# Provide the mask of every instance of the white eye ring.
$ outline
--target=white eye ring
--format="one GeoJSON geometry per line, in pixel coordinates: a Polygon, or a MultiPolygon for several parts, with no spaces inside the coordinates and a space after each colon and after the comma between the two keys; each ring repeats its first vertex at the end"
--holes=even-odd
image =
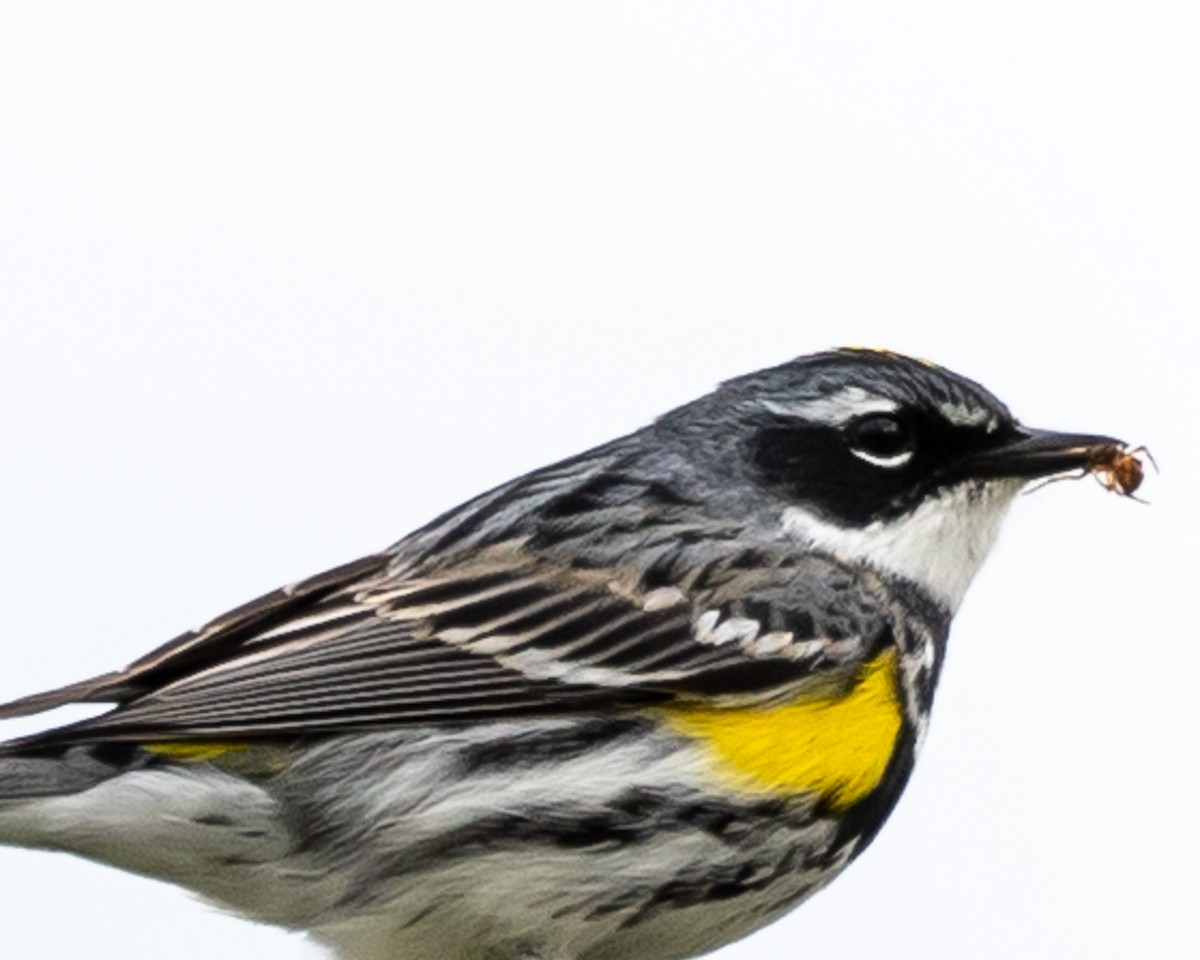
{"type": "Polygon", "coordinates": [[[913,450],[906,450],[890,456],[878,456],[859,449],[851,448],[851,453],[862,460],[873,465],[886,468],[895,468],[903,466],[911,460],[914,454],[913,450]]]}
{"type": "Polygon", "coordinates": [[[894,469],[902,467],[913,458],[916,447],[916,439],[912,426],[897,416],[884,414],[872,414],[855,419],[844,428],[847,445],[851,453],[872,466],[894,469]]]}

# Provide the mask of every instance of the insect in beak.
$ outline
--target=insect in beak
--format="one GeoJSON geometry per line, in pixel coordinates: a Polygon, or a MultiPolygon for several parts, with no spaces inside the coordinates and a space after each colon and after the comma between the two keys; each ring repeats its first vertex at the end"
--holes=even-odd
{"type": "Polygon", "coordinates": [[[1158,466],[1152,455],[1144,445],[1132,448],[1122,445],[1115,444],[1096,451],[1084,468],[1084,475],[1093,474],[1105,489],[1142,502],[1147,502],[1134,495],[1144,479],[1144,468],[1140,457],[1144,456],[1158,473],[1158,466]]]}
{"type": "Polygon", "coordinates": [[[1027,489],[1025,493],[1030,494],[1050,484],[1064,480],[1080,479],[1092,474],[1105,489],[1141,503],[1149,503],[1135,494],[1142,484],[1145,472],[1141,457],[1148,461],[1157,473],[1159,469],[1156,461],[1146,446],[1129,447],[1125,444],[1115,442],[1095,447],[1077,473],[1053,476],[1027,489]]]}

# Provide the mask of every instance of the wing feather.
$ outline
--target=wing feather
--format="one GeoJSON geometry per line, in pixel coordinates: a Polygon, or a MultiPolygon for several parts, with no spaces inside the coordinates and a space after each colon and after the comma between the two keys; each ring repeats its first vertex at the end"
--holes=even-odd
{"type": "MultiPolygon", "coordinates": [[[[74,699],[112,699],[119,705],[108,714],[34,738],[38,743],[104,739],[163,739],[326,734],[406,723],[465,722],[487,718],[644,704],[676,697],[767,695],[865,655],[888,631],[875,606],[855,596],[856,634],[840,628],[823,638],[813,612],[787,599],[805,579],[792,563],[764,573],[761,552],[740,565],[707,563],[668,589],[644,586],[626,570],[577,570],[513,544],[462,558],[433,571],[403,572],[382,555],[357,562],[258,600],[166,645],[120,672],[43,696],[41,703],[74,699]],[[758,620],[736,605],[747,590],[761,599],[758,620]],[[789,618],[818,632],[796,636],[778,628],[789,618]]],[[[0,713],[1,717],[29,708],[32,698],[0,713]]]]}

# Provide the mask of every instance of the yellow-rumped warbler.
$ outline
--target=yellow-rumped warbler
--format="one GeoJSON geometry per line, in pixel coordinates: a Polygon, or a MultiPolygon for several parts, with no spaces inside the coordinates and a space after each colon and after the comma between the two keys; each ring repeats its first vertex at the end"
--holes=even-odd
{"type": "Polygon", "coordinates": [[[6,717],[75,702],[115,702],[111,713],[0,746],[0,842],[68,851],[179,884],[250,918],[305,931],[351,960],[667,960],[705,953],[772,921],[831,880],[876,834],[906,782],[926,726],[951,619],[1013,498],[1031,478],[1101,468],[1126,447],[1107,437],[1029,431],[980,385],[932,365],[884,352],[847,350],[811,356],[736,379],[633,434],[507,483],[449,512],[385,551],[265,596],[163,646],[125,669],[0,708],[6,717]]]}

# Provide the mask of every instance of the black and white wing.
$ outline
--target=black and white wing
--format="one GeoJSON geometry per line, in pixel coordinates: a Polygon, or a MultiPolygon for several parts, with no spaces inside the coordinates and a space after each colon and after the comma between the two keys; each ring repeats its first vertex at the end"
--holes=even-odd
{"type": "Polygon", "coordinates": [[[771,559],[756,550],[680,571],[673,583],[650,585],[632,571],[583,569],[539,556],[515,541],[465,556],[433,569],[404,570],[389,553],[372,556],[257,600],[161,647],[121,671],[0,707],[0,718],[36,712],[69,702],[114,702],[114,711],[31,739],[34,743],[324,735],[400,724],[462,722],[511,716],[632,707],[680,699],[767,697],[816,677],[824,682],[853,668],[890,639],[889,623],[874,598],[832,561],[815,555],[771,559]]]}

